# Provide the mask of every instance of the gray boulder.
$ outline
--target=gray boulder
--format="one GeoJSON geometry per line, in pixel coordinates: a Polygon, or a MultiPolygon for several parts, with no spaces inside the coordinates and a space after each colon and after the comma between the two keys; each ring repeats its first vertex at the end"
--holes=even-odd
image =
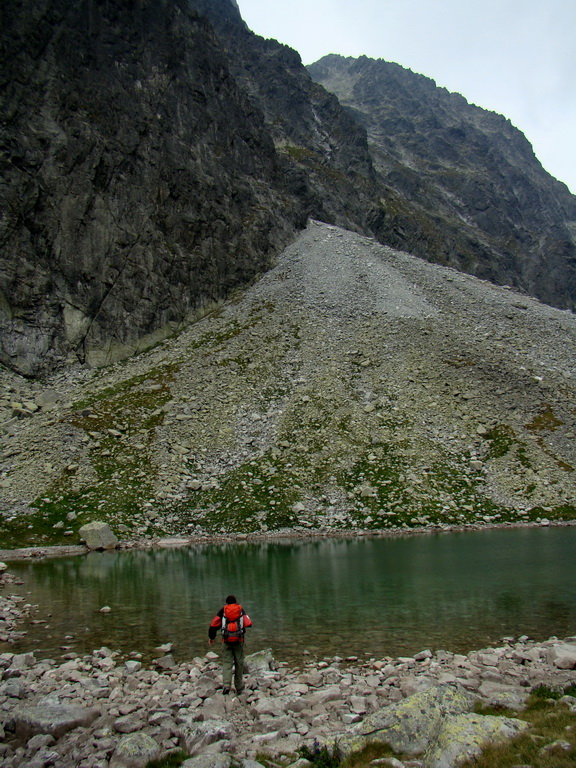
{"type": "Polygon", "coordinates": [[[529,690],[518,686],[507,685],[490,681],[483,681],[478,690],[479,694],[485,699],[487,703],[493,706],[500,706],[515,710],[520,710],[524,708],[529,695],[529,690]]]}
{"type": "Polygon", "coordinates": [[[438,736],[426,754],[424,759],[423,768],[454,768],[480,753],[486,745],[502,743],[514,737],[519,733],[529,727],[529,723],[513,718],[477,715],[472,713],[468,713],[451,717],[445,722],[438,736]]]}
{"type": "Polygon", "coordinates": [[[546,655],[547,662],[559,669],[576,669],[576,643],[565,642],[553,646],[549,649],[546,655]]]}
{"type": "Polygon", "coordinates": [[[275,669],[275,661],[273,655],[272,650],[269,648],[249,655],[245,657],[245,671],[251,674],[258,674],[275,669]]]}
{"type": "Polygon", "coordinates": [[[145,724],[142,719],[135,714],[129,714],[118,718],[114,721],[113,726],[116,731],[123,734],[128,734],[141,731],[145,724]]]}
{"type": "Polygon", "coordinates": [[[124,736],[120,741],[110,761],[110,768],[144,768],[151,761],[157,759],[162,755],[163,751],[159,744],[150,736],[142,731],[124,736]]]}
{"type": "Polygon", "coordinates": [[[46,389],[38,394],[35,398],[35,402],[38,407],[45,408],[49,408],[53,406],[57,403],[60,398],[59,393],[52,389],[46,389]]]}
{"type": "Polygon", "coordinates": [[[117,538],[110,528],[108,524],[100,521],[94,521],[83,526],[79,529],[79,533],[86,543],[86,546],[91,550],[105,550],[117,548],[119,542],[117,538]]]}
{"type": "Polygon", "coordinates": [[[196,722],[190,719],[186,719],[179,727],[178,737],[180,746],[185,749],[192,755],[198,754],[206,747],[211,744],[231,737],[233,730],[231,724],[225,720],[217,719],[209,719],[202,722],[196,722]]]}
{"type": "Polygon", "coordinates": [[[18,708],[13,715],[12,722],[17,738],[23,742],[27,742],[34,736],[38,734],[48,734],[57,739],[67,732],[79,727],[88,727],[99,715],[98,710],[77,706],[57,704],[50,702],[45,702],[35,705],[25,705],[18,708]]]}
{"type": "Polygon", "coordinates": [[[28,741],[26,748],[29,753],[34,754],[40,750],[45,748],[50,747],[55,743],[54,737],[48,734],[37,734],[28,741]]]}

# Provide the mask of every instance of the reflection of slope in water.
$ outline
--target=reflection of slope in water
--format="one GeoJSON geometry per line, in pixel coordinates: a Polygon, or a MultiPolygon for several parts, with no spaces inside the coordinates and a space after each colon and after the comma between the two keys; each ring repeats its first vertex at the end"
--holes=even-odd
{"type": "Polygon", "coordinates": [[[571,566],[576,538],[576,527],[544,529],[512,529],[389,538],[319,539],[201,546],[175,550],[131,551],[10,565],[25,583],[17,589],[40,608],[34,619],[46,619],[48,625],[32,624],[24,640],[3,650],[20,651],[38,649],[40,655],[60,656],[69,649],[82,654],[104,645],[127,653],[140,651],[149,659],[158,645],[171,642],[178,660],[205,654],[208,624],[228,593],[234,592],[255,622],[248,636],[247,652],[271,646],[277,658],[295,664],[306,661],[305,650],[318,657],[352,655],[381,657],[413,654],[425,648],[464,652],[499,642],[503,636],[562,637],[576,632],[576,574],[571,566]],[[112,608],[109,614],[99,613],[104,604],[112,608]]]}

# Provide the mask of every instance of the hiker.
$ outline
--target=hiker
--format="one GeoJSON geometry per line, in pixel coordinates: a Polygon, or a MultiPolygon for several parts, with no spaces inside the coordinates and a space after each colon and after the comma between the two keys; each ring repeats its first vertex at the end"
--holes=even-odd
{"type": "Polygon", "coordinates": [[[240,694],[244,689],[243,677],[244,665],[244,636],[246,628],[252,626],[252,622],[241,606],[237,603],[235,595],[229,595],[223,608],[219,610],[209,626],[209,645],[213,645],[218,629],[221,629],[223,646],[222,660],[223,674],[223,694],[229,694],[232,682],[232,674],[234,670],[234,682],[236,693],[240,694]]]}

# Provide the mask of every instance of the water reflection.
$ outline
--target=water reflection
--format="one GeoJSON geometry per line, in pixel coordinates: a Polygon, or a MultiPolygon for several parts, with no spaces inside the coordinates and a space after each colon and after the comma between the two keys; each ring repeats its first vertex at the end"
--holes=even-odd
{"type": "Polygon", "coordinates": [[[40,605],[39,619],[46,618],[46,625],[34,625],[17,650],[35,648],[46,655],[61,653],[62,644],[84,653],[102,645],[150,654],[154,646],[173,641],[180,659],[206,652],[207,624],[230,592],[235,592],[255,622],[249,641],[251,651],[272,645],[278,658],[296,661],[305,649],[319,655],[405,655],[430,647],[464,651],[494,642],[504,635],[565,636],[576,632],[576,576],[573,566],[576,537],[576,528],[481,531],[444,535],[381,539],[314,540],[198,546],[184,549],[92,554],[82,557],[13,564],[23,580],[22,593],[30,592],[29,600],[40,605]],[[112,609],[108,615],[99,612],[106,604],[112,609]]]}

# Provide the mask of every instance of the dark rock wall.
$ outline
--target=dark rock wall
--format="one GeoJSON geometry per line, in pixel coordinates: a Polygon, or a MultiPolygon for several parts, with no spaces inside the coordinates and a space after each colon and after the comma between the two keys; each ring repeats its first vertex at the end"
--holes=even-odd
{"type": "Polygon", "coordinates": [[[273,255],[307,219],[289,189],[261,114],[238,89],[220,44],[209,23],[181,0],[122,1],[4,0],[1,10],[1,187],[0,361],[32,376],[71,353],[101,363],[135,350],[142,336],[164,330],[204,304],[223,298],[230,288],[248,280],[268,267],[273,255]]]}
{"type": "Polygon", "coordinates": [[[343,108],[335,96],[312,80],[296,51],[273,40],[265,40],[248,29],[237,11],[232,10],[227,0],[192,0],[195,7],[210,20],[228,52],[231,71],[245,94],[263,112],[266,124],[288,175],[293,181],[308,216],[363,232],[368,232],[371,209],[377,204],[377,190],[374,185],[375,177],[366,131],[359,121],[343,108]]]}

